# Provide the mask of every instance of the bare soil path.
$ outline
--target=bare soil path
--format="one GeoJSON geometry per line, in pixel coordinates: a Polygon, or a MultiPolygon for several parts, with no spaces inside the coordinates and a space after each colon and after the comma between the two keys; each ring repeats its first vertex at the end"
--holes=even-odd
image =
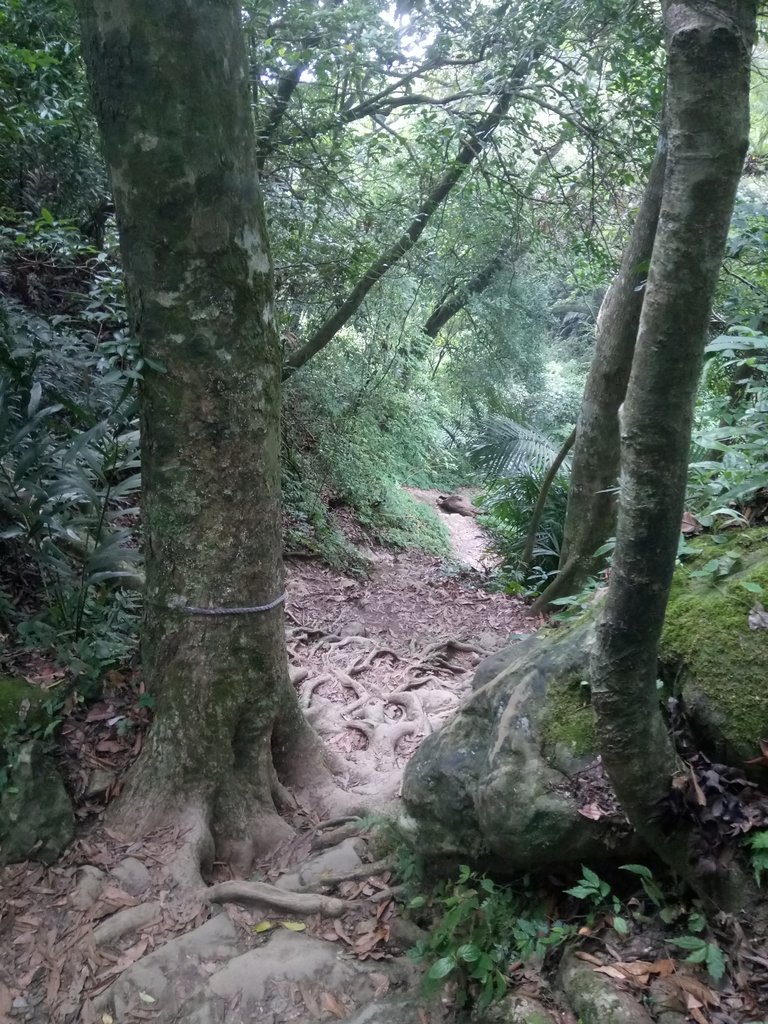
{"type": "Polygon", "coordinates": [[[495,559],[486,551],[487,539],[474,517],[444,513],[438,506],[438,491],[410,490],[413,497],[431,506],[444,523],[452,540],[454,563],[415,551],[396,552],[368,547],[364,552],[375,566],[367,578],[344,577],[318,563],[300,562],[288,565],[288,639],[294,676],[308,716],[338,758],[349,788],[384,803],[398,792],[404,765],[421,740],[452,714],[469,689],[473,670],[482,658],[504,646],[513,637],[536,629],[521,600],[483,589],[495,559]]]}

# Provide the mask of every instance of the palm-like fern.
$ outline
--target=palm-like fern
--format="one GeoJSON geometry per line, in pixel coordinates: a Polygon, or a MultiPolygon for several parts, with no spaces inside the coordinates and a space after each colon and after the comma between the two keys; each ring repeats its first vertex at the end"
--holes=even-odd
{"type": "Polygon", "coordinates": [[[488,418],[478,431],[470,453],[471,461],[491,478],[510,477],[519,474],[542,473],[556,459],[560,446],[538,431],[503,415],[495,415],[488,418]]]}

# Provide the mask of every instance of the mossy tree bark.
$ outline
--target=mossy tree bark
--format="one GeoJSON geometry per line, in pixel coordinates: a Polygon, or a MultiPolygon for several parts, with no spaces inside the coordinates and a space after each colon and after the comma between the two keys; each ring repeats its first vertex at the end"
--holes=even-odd
{"type": "Polygon", "coordinates": [[[115,812],[118,823],[136,833],[183,818],[203,859],[213,851],[243,871],[259,849],[269,846],[289,829],[276,814],[272,795],[278,788],[271,749],[279,730],[279,766],[295,777],[299,769],[316,772],[320,757],[317,741],[302,719],[288,680],[282,606],[260,614],[204,616],[188,609],[267,605],[283,593],[279,467],[280,353],[273,309],[272,271],[258,179],[240,8],[233,0],[78,0],[84,52],[115,198],[132,331],[147,362],[142,389],[142,455],[146,604],[142,651],[148,691],[157,697],[155,725],[115,812]]]}
{"type": "Polygon", "coordinates": [[[616,546],[609,589],[591,669],[592,690],[604,763],[618,796],[633,825],[679,868],[686,869],[685,842],[664,840],[652,821],[657,801],[668,793],[676,759],[660,711],[656,686],[657,652],[676,556],[686,486],[693,408],[714,292],[748,140],[750,55],[755,33],[755,0],[714,0],[705,6],[681,1],[666,6],[668,154],[663,196],[631,373],[621,416],[621,482],[616,546]]]}
{"type": "Polygon", "coordinates": [[[666,134],[662,128],[646,188],[618,274],[605,297],[598,317],[595,349],[586,383],[577,423],[563,541],[558,574],[531,607],[533,613],[543,612],[556,598],[578,592],[599,563],[594,553],[614,534],[617,508],[616,493],[619,473],[620,451],[618,412],[626,393],[645,293],[645,284],[659,217],[666,161],[666,134]]]}

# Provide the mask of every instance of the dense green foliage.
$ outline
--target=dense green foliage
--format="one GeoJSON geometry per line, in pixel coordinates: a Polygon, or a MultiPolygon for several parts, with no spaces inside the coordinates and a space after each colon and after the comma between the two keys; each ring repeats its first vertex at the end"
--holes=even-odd
{"type": "MultiPolygon", "coordinates": [[[[446,551],[446,537],[433,515],[403,492],[402,485],[448,489],[467,482],[482,486],[481,511],[504,562],[503,584],[539,589],[557,568],[567,490],[567,462],[550,493],[529,568],[519,562],[542,475],[576,418],[600,301],[617,265],[652,153],[662,96],[660,29],[654,4],[595,2],[572,8],[519,0],[514,10],[454,2],[393,7],[382,0],[353,0],[341,6],[291,0],[267,7],[255,0],[244,7],[261,174],[270,224],[282,342],[288,361],[349,305],[330,341],[288,380],[284,394],[283,447],[286,543],[347,565],[363,565],[349,537],[361,526],[370,541],[446,551]],[[386,253],[385,267],[357,304],[352,300],[386,253]],[[475,152],[461,156],[478,125],[487,125],[475,152]],[[417,221],[420,229],[407,245],[399,244],[417,221]],[[499,103],[505,111],[497,122],[486,120],[499,103]]],[[[0,275],[4,294],[0,348],[0,524],[4,557],[0,614],[19,642],[48,647],[77,674],[92,677],[124,655],[134,635],[140,576],[136,391],[144,366],[128,334],[109,189],[89,103],[74,14],[66,0],[2,0],[0,8],[0,275]]],[[[703,385],[691,502],[702,515],[746,500],[765,479],[763,355],[766,218],[762,178],[747,179],[736,215],[718,311],[726,328],[746,324],[753,337],[712,353],[703,385]]]]}

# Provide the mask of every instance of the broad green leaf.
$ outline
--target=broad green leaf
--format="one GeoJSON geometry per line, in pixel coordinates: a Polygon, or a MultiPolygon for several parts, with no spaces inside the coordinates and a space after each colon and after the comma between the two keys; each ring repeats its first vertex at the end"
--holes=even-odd
{"type": "Polygon", "coordinates": [[[620,870],[624,870],[630,872],[648,880],[653,879],[653,874],[650,869],[643,865],[635,864],[629,864],[620,866],[620,870]]]}
{"type": "Polygon", "coordinates": [[[456,954],[457,959],[462,960],[468,963],[472,963],[478,961],[481,955],[481,951],[476,945],[469,943],[461,946],[457,949],[456,954]]]}
{"type": "Polygon", "coordinates": [[[725,974],[726,966],[724,955],[719,947],[713,943],[707,945],[706,958],[706,963],[707,969],[711,977],[716,981],[720,981],[725,974]]]}
{"type": "Polygon", "coordinates": [[[445,977],[455,969],[456,963],[452,957],[447,956],[439,959],[432,965],[427,973],[427,977],[431,980],[439,980],[445,977]]]}

